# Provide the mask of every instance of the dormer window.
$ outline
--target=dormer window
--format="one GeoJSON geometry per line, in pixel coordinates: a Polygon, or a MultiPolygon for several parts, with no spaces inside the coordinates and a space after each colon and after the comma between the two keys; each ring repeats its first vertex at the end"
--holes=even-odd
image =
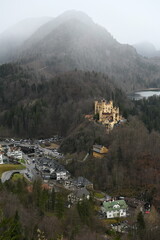
{"type": "Polygon", "coordinates": [[[117,204],[112,207],[114,208],[120,208],[120,205],[117,204]]]}

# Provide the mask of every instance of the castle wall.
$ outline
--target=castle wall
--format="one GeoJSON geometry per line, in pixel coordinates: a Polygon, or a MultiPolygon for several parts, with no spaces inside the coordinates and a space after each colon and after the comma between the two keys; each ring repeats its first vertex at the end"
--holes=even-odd
{"type": "Polygon", "coordinates": [[[95,114],[99,113],[99,122],[100,122],[105,125],[109,129],[113,129],[114,125],[115,124],[120,120],[119,109],[120,108],[114,107],[113,106],[113,101],[106,102],[105,100],[101,100],[100,102],[96,101],[95,102],[95,114]]]}

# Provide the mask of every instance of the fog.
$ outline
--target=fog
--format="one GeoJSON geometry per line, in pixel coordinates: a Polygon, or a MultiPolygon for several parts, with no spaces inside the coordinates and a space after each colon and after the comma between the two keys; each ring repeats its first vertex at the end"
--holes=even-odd
{"type": "Polygon", "coordinates": [[[122,1],[114,0],[0,0],[0,33],[1,33],[11,26],[22,20],[27,18],[40,17],[55,17],[64,12],[65,11],[73,9],[82,11],[89,15],[95,22],[105,27],[112,35],[115,38],[121,43],[135,44],[136,43],[146,41],[153,43],[157,49],[160,49],[160,33],[159,29],[160,17],[159,11],[160,7],[160,1],[156,0],[129,0],[120,0],[122,1]]]}

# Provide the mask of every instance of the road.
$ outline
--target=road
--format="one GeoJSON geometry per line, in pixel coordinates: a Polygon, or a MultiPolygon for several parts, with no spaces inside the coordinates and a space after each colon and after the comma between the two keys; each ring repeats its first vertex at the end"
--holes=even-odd
{"type": "Polygon", "coordinates": [[[14,173],[26,174],[24,173],[26,173],[26,169],[22,170],[14,170],[8,171],[3,173],[1,177],[1,182],[3,183],[11,178],[14,173]]]}
{"type": "MultiPolygon", "coordinates": [[[[14,173],[22,173],[27,179],[31,181],[37,178],[38,175],[37,174],[35,167],[35,160],[33,164],[33,159],[27,155],[23,153],[23,158],[25,162],[26,169],[24,170],[16,170],[5,172],[2,175],[1,180],[3,183],[11,178],[14,173]]],[[[24,146],[31,147],[35,147],[40,150],[43,154],[43,155],[50,156],[54,157],[58,159],[64,157],[57,152],[53,152],[52,150],[46,148],[42,148],[39,144],[34,145],[24,144],[24,146]]],[[[37,157],[35,155],[34,159],[36,160],[37,157]]],[[[11,143],[5,143],[7,145],[11,143]]],[[[3,143],[2,141],[1,143],[3,143]]]]}
{"type": "Polygon", "coordinates": [[[30,180],[34,180],[37,176],[35,168],[35,162],[34,164],[32,158],[28,157],[27,155],[23,153],[23,159],[25,160],[26,172],[28,176],[26,177],[30,179],[30,180]]]}

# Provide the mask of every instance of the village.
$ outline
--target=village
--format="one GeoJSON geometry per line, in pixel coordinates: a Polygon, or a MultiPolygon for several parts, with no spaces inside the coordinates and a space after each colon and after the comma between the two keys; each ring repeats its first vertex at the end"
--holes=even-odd
{"type": "MultiPolygon", "coordinates": [[[[128,219],[133,216],[135,212],[140,211],[144,214],[149,214],[151,207],[149,203],[132,198],[128,198],[124,196],[111,196],[106,193],[108,192],[101,192],[94,188],[94,184],[83,176],[73,177],[62,163],[65,156],[59,152],[58,144],[62,139],[62,137],[56,136],[50,139],[36,140],[32,141],[28,140],[22,140],[6,139],[1,142],[0,149],[0,164],[22,164],[25,168],[22,174],[29,182],[32,182],[39,177],[51,192],[53,188],[58,192],[64,189],[68,191],[67,201],[65,205],[68,209],[84,199],[88,200],[93,197],[97,210],[97,218],[104,220],[109,219],[116,220],[113,222],[109,222],[111,228],[120,232],[126,232],[128,228],[134,227],[130,223],[128,219]]],[[[111,131],[116,125],[125,122],[123,118],[119,113],[119,108],[113,107],[113,100],[108,103],[104,100],[101,100],[101,102],[95,101],[95,109],[94,116],[98,115],[97,121],[101,124],[105,125],[107,131],[111,131]]],[[[107,155],[109,148],[105,146],[94,144],[91,153],[94,158],[103,158],[107,155]]],[[[16,170],[14,171],[8,171],[9,176],[4,173],[2,174],[1,179],[3,183],[8,180],[16,173],[21,173],[21,171],[16,170]]]]}

